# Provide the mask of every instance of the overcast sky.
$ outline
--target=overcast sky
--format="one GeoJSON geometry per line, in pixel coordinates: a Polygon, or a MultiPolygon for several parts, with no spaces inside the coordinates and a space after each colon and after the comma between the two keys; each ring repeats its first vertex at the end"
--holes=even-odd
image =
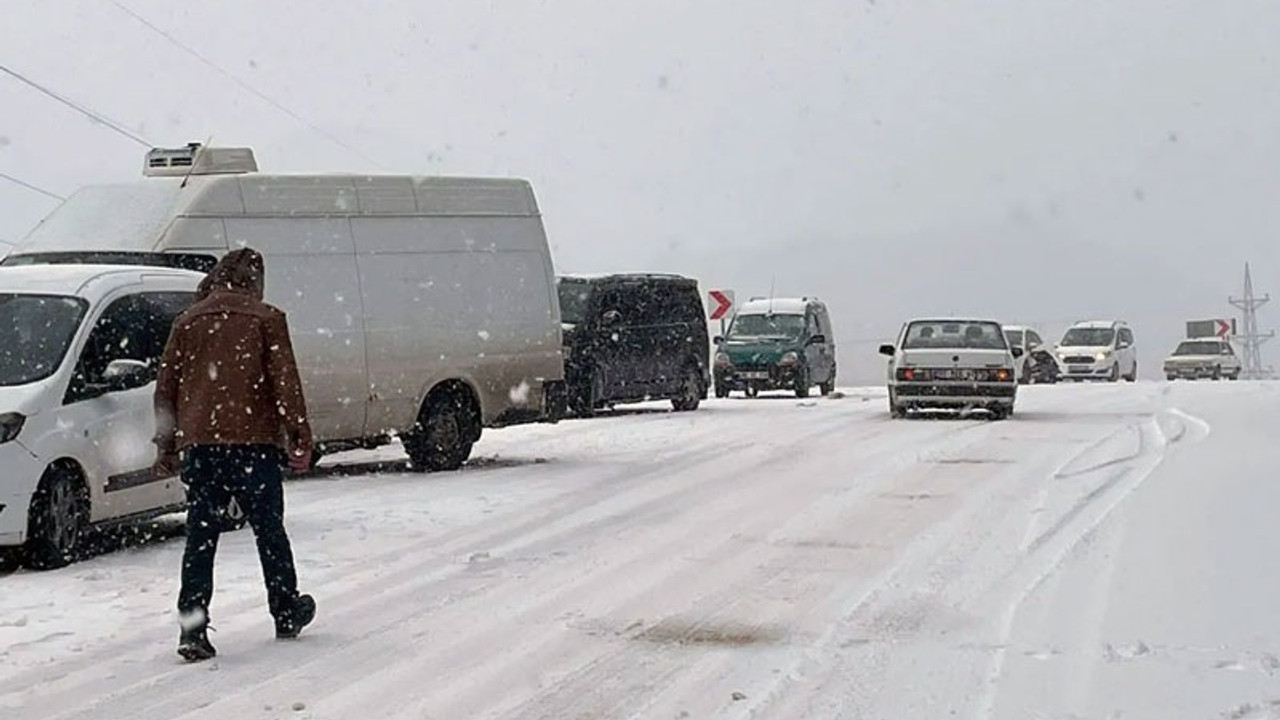
{"type": "MultiPolygon", "coordinates": [[[[706,287],[731,287],[740,295],[817,294],[831,304],[848,380],[875,381],[881,364],[866,348],[913,314],[961,313],[1034,323],[1055,338],[1072,319],[1115,316],[1132,321],[1148,372],[1173,347],[1186,319],[1224,315],[1248,260],[1263,292],[1280,278],[1280,6],[1272,0],[809,0],[791,3],[750,0],[508,0],[466,3],[419,0],[321,4],[302,0],[3,0],[0,4],[0,63],[108,116],[148,142],[169,146],[194,141],[253,146],[263,169],[519,175],[535,183],[559,271],[662,270],[695,274],[706,287]],[[123,5],[207,59],[208,65],[130,16],[123,5]]],[[[139,178],[144,148],[6,76],[0,77],[0,171],[62,195],[85,183],[139,178]]],[[[51,199],[0,179],[0,240],[15,240],[57,204],[51,199]]],[[[1262,313],[1264,328],[1280,323],[1279,308],[1262,313]]]]}

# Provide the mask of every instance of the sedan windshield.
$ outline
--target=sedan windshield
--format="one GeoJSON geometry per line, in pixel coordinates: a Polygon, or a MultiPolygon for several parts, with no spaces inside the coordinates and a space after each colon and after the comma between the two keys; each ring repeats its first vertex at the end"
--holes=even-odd
{"type": "Polygon", "coordinates": [[[80,323],[87,305],[83,300],[69,297],[13,294],[0,294],[0,386],[18,386],[44,379],[53,374],[61,363],[80,323]]]}
{"type": "Polygon", "coordinates": [[[1176,356],[1199,355],[1228,355],[1232,354],[1230,346],[1223,343],[1211,341],[1185,341],[1180,344],[1173,353],[1176,356]]]}
{"type": "Polygon", "coordinates": [[[1107,347],[1113,344],[1115,336],[1115,330],[1108,328],[1071,328],[1065,334],[1060,345],[1067,347],[1107,347]]]}
{"type": "Polygon", "coordinates": [[[1001,326],[993,322],[971,321],[914,321],[908,327],[903,344],[904,349],[944,348],[949,349],[987,349],[1000,350],[1008,348],[1001,326]]]}
{"type": "Polygon", "coordinates": [[[801,336],[805,327],[805,319],[803,315],[795,314],[752,314],[736,316],[729,330],[728,337],[733,338],[756,338],[760,337],[793,339],[801,336]]]}

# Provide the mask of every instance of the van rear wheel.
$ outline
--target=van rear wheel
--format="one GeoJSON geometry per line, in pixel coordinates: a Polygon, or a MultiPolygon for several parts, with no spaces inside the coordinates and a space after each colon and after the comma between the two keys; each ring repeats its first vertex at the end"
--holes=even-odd
{"type": "Polygon", "coordinates": [[[414,467],[431,471],[455,470],[461,467],[470,456],[475,437],[479,434],[479,414],[473,399],[462,392],[443,392],[428,402],[416,428],[404,438],[404,446],[414,467]]]}
{"type": "Polygon", "coordinates": [[[696,367],[692,366],[685,369],[678,396],[672,399],[673,408],[680,412],[693,411],[698,408],[703,394],[701,374],[696,367]]]}
{"type": "Polygon", "coordinates": [[[75,473],[68,468],[55,466],[46,470],[33,497],[29,521],[29,537],[24,550],[24,564],[33,569],[52,569],[66,566],[75,560],[84,536],[89,514],[88,498],[83,485],[75,473]]]}

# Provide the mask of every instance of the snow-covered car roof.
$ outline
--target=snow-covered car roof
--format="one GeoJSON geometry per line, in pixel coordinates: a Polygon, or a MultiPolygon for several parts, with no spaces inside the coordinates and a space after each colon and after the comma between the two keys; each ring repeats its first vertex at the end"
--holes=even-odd
{"type": "Polygon", "coordinates": [[[746,301],[735,313],[741,315],[760,314],[803,314],[812,300],[799,298],[769,298],[746,301]]]}

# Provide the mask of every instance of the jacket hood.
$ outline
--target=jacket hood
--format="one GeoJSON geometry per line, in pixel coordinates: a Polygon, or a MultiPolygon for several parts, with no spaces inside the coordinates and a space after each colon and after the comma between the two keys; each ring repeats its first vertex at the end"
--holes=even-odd
{"type": "Polygon", "coordinates": [[[214,291],[223,290],[236,291],[252,295],[261,301],[264,295],[265,275],[265,267],[262,255],[256,251],[249,248],[242,248],[228,253],[215,265],[201,282],[197,290],[196,300],[203,299],[214,291]]]}

